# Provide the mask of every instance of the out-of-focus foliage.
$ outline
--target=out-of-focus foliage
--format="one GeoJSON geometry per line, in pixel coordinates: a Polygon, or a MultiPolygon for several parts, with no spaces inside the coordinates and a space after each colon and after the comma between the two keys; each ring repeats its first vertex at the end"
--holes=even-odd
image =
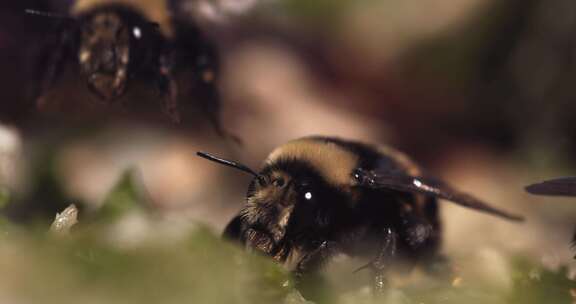
{"type": "Polygon", "coordinates": [[[10,194],[7,188],[0,187],[0,209],[5,207],[8,203],[10,200],[10,194]]]}
{"type": "Polygon", "coordinates": [[[355,2],[366,2],[367,5],[370,5],[370,1],[357,1],[335,0],[320,0],[316,1],[296,0],[288,0],[286,1],[282,1],[285,9],[293,14],[310,22],[316,22],[316,26],[319,23],[323,23],[323,27],[333,27],[338,25],[338,18],[342,17],[346,10],[352,6],[358,4],[355,2]]]}
{"type": "Polygon", "coordinates": [[[148,197],[145,197],[145,191],[142,184],[137,181],[138,172],[134,169],[128,169],[120,177],[117,183],[109,193],[107,197],[103,201],[102,205],[97,212],[97,218],[101,220],[114,220],[131,211],[140,210],[146,207],[148,197]]]}
{"type": "MultiPolygon", "coordinates": [[[[144,242],[135,247],[121,249],[99,239],[95,230],[75,232],[70,238],[46,238],[16,233],[2,239],[4,244],[0,248],[0,300],[12,303],[179,303],[305,303],[304,299],[294,289],[287,274],[276,265],[264,258],[250,255],[235,247],[222,241],[208,229],[198,229],[190,232],[187,237],[170,245],[144,242]]],[[[480,303],[569,303],[572,299],[571,290],[576,287],[573,281],[567,280],[565,271],[550,271],[523,259],[511,259],[514,285],[509,289],[480,281],[465,281],[461,284],[443,284],[436,282],[422,284],[407,282],[401,288],[391,288],[382,299],[374,299],[367,287],[342,294],[336,293],[329,295],[332,303],[480,303]]],[[[478,267],[471,264],[462,267],[478,267]]]]}
{"type": "Polygon", "coordinates": [[[170,246],[159,246],[152,243],[143,243],[137,248],[121,249],[97,240],[93,235],[79,233],[68,239],[41,239],[24,235],[14,235],[3,240],[4,244],[0,248],[0,271],[1,275],[0,300],[5,303],[179,303],[187,302],[202,303],[279,303],[290,290],[281,286],[288,278],[280,269],[265,259],[248,255],[222,241],[206,229],[189,233],[189,237],[170,246]]]}
{"type": "MultiPolygon", "coordinates": [[[[121,221],[135,213],[142,213],[142,197],[134,182],[132,170],[128,170],[113,188],[101,208],[101,212],[90,215],[91,221],[80,218],[78,228],[66,237],[52,237],[43,232],[38,233],[12,229],[5,232],[0,249],[0,302],[23,303],[179,303],[187,302],[204,303],[280,303],[292,290],[288,275],[272,262],[262,257],[250,255],[221,240],[211,230],[197,226],[181,233],[182,237],[168,242],[159,242],[155,236],[164,232],[151,230],[148,238],[144,238],[129,248],[118,246],[107,237],[112,223],[121,221]]],[[[56,221],[63,215],[72,214],[77,216],[77,210],[69,207],[57,216],[56,221]]],[[[158,224],[152,217],[145,217],[145,225],[152,229],[158,224]]],[[[113,229],[124,229],[112,225],[113,229]]]]}
{"type": "Polygon", "coordinates": [[[576,282],[568,279],[568,270],[564,265],[555,271],[544,269],[535,265],[525,259],[517,259],[513,261],[514,265],[513,281],[514,285],[512,292],[509,297],[510,302],[515,303],[524,303],[528,304],[545,303],[573,303],[576,298],[576,282]]]}
{"type": "MultiPolygon", "coordinates": [[[[92,214],[94,221],[84,221],[81,217],[77,228],[65,237],[54,237],[48,234],[13,229],[5,230],[0,247],[0,302],[21,303],[119,303],[285,303],[289,304],[312,303],[301,296],[289,275],[269,259],[251,254],[223,240],[209,229],[198,225],[184,231],[178,239],[166,234],[170,241],[159,241],[166,231],[156,230],[158,218],[146,216],[145,224],[151,233],[131,246],[118,246],[106,236],[112,229],[123,229],[111,223],[121,221],[135,213],[145,213],[150,215],[151,209],[142,209],[141,194],[134,182],[132,170],[128,170],[113,188],[101,208],[115,211],[92,214]]],[[[566,269],[549,270],[526,258],[507,257],[501,266],[487,265],[483,263],[495,263],[493,259],[480,263],[469,258],[456,259],[457,267],[454,279],[416,276],[396,284],[382,298],[374,298],[366,285],[344,291],[325,284],[319,285],[313,293],[319,295],[327,303],[389,303],[393,304],[416,303],[519,303],[569,303],[572,298],[571,292],[576,286],[575,282],[568,279],[566,269]],[[497,272],[508,277],[494,281],[474,274],[476,269],[502,267],[509,270],[497,272]]],[[[355,274],[345,273],[331,280],[346,281],[355,274]]],[[[321,275],[329,276],[329,272],[321,275]]]]}

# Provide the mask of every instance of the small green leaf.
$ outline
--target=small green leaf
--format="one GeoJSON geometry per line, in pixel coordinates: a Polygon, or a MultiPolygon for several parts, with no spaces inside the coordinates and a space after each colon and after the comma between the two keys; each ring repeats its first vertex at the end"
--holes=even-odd
{"type": "Polygon", "coordinates": [[[0,209],[3,208],[9,203],[10,199],[10,192],[4,187],[0,187],[0,209]]]}
{"type": "Polygon", "coordinates": [[[141,210],[147,207],[146,204],[147,198],[144,194],[145,192],[141,183],[138,182],[136,170],[132,168],[125,171],[121,176],[119,180],[106,197],[101,207],[96,216],[96,220],[114,220],[132,211],[141,210]]]}

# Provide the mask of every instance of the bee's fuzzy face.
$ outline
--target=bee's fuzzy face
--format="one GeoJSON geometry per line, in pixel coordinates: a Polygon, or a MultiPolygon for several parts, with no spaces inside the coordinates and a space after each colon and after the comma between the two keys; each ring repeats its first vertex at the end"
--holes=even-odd
{"type": "Polygon", "coordinates": [[[308,164],[302,161],[288,160],[283,160],[265,168],[261,174],[265,182],[263,184],[256,179],[252,182],[247,195],[247,203],[239,213],[247,228],[245,237],[252,248],[257,248],[268,254],[274,255],[278,252],[286,252],[283,247],[287,246],[291,248],[306,234],[306,240],[313,240],[315,235],[325,237],[326,229],[343,214],[342,210],[348,206],[347,202],[348,196],[338,189],[331,186],[308,164]]]}
{"type": "Polygon", "coordinates": [[[130,27],[125,23],[120,15],[113,12],[103,11],[94,14],[88,17],[83,26],[80,33],[81,37],[78,58],[82,73],[86,77],[89,88],[96,94],[106,100],[110,100],[121,96],[125,90],[128,73],[128,67],[130,59],[130,43],[131,39],[130,27]]]}
{"type": "Polygon", "coordinates": [[[245,207],[241,212],[241,216],[248,224],[256,229],[265,231],[273,238],[274,242],[279,242],[284,236],[291,216],[297,202],[295,185],[295,181],[288,175],[282,172],[277,171],[265,176],[266,184],[262,185],[257,180],[253,181],[247,196],[247,203],[245,207]]]}

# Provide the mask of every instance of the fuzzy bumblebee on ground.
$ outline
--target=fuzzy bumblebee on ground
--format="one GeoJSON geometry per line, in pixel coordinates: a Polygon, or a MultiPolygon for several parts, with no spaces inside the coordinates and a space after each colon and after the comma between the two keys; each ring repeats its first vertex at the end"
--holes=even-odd
{"type": "Polygon", "coordinates": [[[266,254],[295,273],[297,277],[317,271],[336,254],[343,253],[350,256],[367,258],[370,263],[359,268],[372,270],[374,292],[380,293],[386,289],[386,274],[392,265],[400,262],[412,266],[425,266],[443,259],[439,253],[442,236],[442,227],[439,216],[438,199],[444,199],[466,207],[514,221],[523,221],[522,217],[497,209],[470,195],[458,191],[446,183],[428,175],[405,155],[386,146],[371,145],[332,137],[307,137],[288,142],[274,150],[265,161],[262,170],[257,172],[239,163],[221,159],[199,151],[200,156],[247,172],[255,176],[249,186],[245,205],[226,227],[223,236],[240,243],[248,249],[266,254]]]}
{"type": "Polygon", "coordinates": [[[140,7],[138,1],[118,0],[75,0],[68,14],[61,15],[51,12],[37,11],[32,8],[26,11],[29,15],[44,19],[49,36],[53,34],[54,39],[47,39],[37,74],[33,96],[35,106],[41,108],[47,103],[46,94],[53,86],[67,64],[73,64],[91,92],[99,99],[110,104],[124,95],[136,77],[152,84],[158,91],[162,110],[172,122],[179,122],[181,118],[178,96],[183,93],[174,77],[178,71],[190,71],[191,79],[185,79],[190,88],[185,97],[192,96],[191,102],[196,103],[203,110],[220,135],[225,134],[219,120],[220,100],[217,83],[218,77],[219,58],[215,45],[191,19],[181,20],[170,11],[166,1],[146,2],[149,7],[140,7]]]}

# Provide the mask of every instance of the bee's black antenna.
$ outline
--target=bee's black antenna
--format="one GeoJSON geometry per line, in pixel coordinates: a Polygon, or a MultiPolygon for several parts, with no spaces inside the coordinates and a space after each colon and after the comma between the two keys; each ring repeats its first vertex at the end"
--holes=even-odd
{"type": "Polygon", "coordinates": [[[63,15],[61,15],[49,12],[33,10],[34,9],[25,9],[25,13],[31,15],[39,16],[43,17],[59,19],[71,19],[73,18],[63,15]]]}
{"type": "Polygon", "coordinates": [[[235,168],[248,173],[252,175],[258,179],[261,183],[264,183],[264,178],[253,170],[246,166],[237,162],[232,161],[223,159],[204,152],[197,152],[197,155],[201,157],[230,167],[235,168]]]}

